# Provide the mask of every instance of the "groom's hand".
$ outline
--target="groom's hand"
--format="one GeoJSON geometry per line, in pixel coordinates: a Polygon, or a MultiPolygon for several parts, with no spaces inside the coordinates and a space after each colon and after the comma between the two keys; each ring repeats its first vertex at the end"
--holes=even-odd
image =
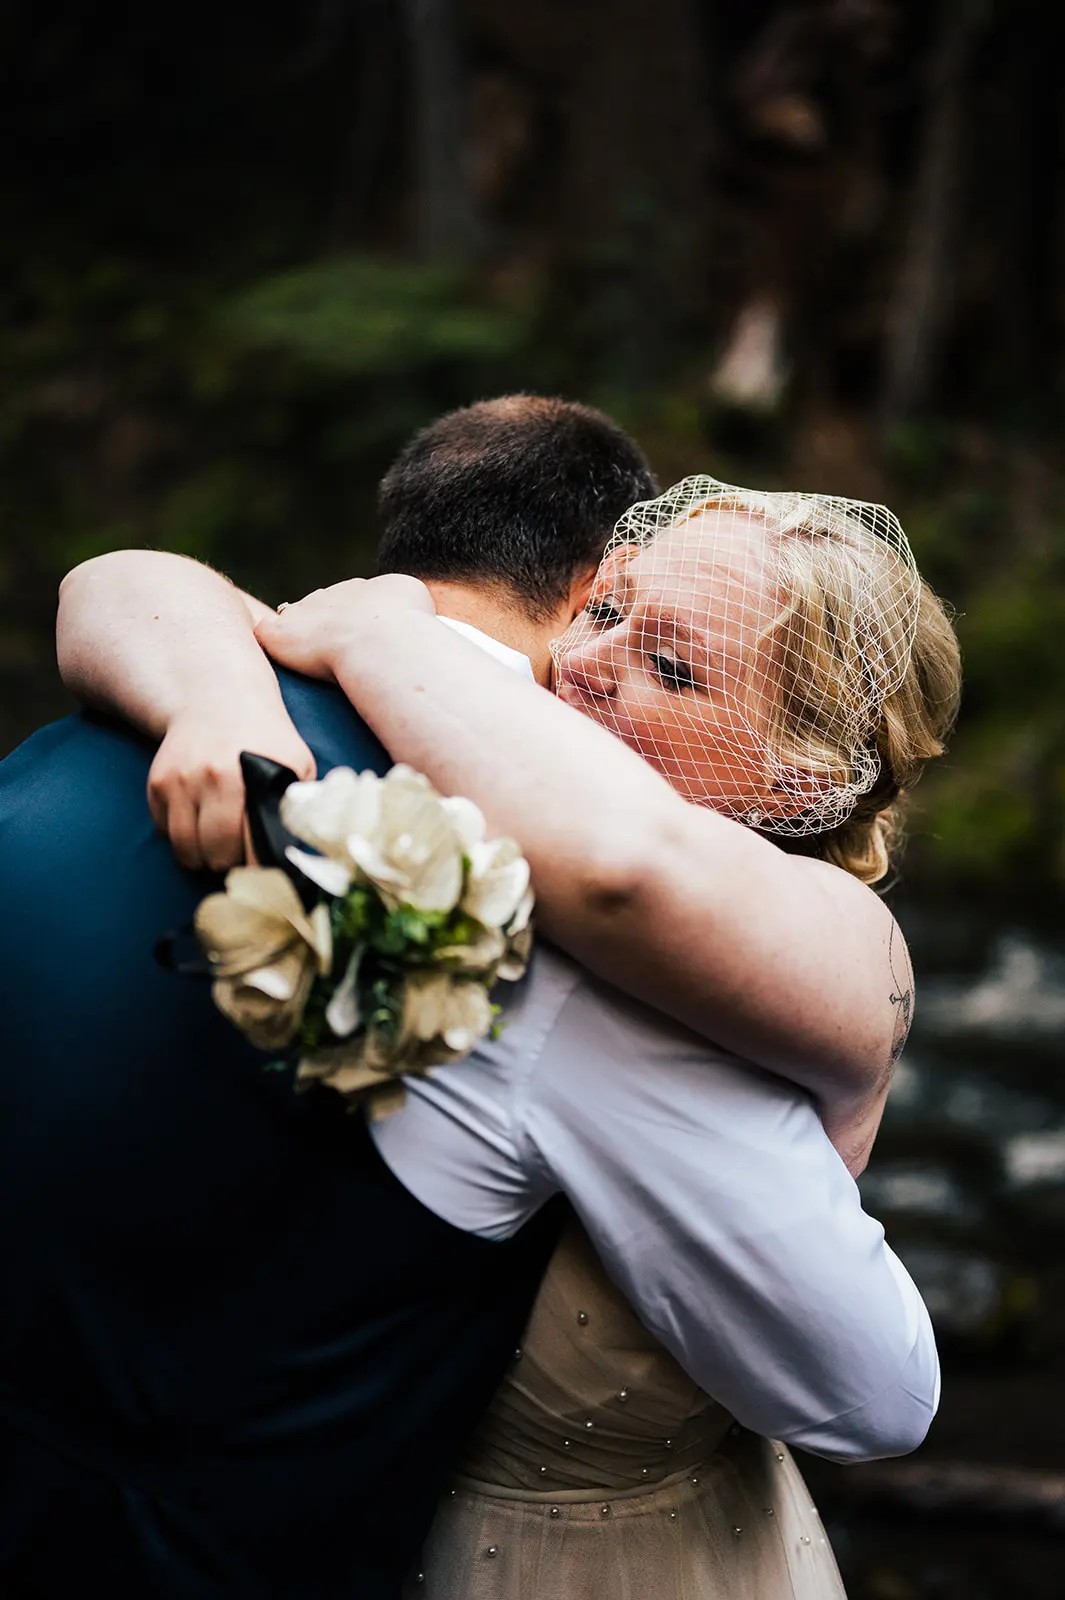
{"type": "Polygon", "coordinates": [[[214,707],[202,706],[176,716],[171,722],[149,773],[148,800],[154,822],[170,841],[182,866],[195,870],[205,868],[222,873],[246,859],[245,790],[240,768],[240,751],[250,749],[292,768],[302,780],[316,776],[316,761],[279,702],[276,708],[224,703],[214,707]]]}
{"type": "Polygon", "coordinates": [[[358,640],[361,628],[369,621],[387,613],[398,618],[413,611],[435,615],[435,608],[427,587],[419,580],[402,575],[388,575],[368,580],[354,579],[315,591],[306,598],[260,620],[255,632],[259,643],[276,662],[305,675],[328,679],[335,676],[335,665],[358,640]]]}

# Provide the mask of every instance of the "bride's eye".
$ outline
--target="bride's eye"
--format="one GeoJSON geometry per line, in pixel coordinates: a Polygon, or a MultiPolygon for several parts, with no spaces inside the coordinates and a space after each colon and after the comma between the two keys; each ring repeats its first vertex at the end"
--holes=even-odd
{"type": "Polygon", "coordinates": [[[585,609],[586,613],[591,619],[605,627],[613,627],[619,624],[623,619],[623,613],[610,597],[590,600],[585,609]]]}
{"type": "Polygon", "coordinates": [[[686,664],[662,654],[650,654],[649,659],[664,686],[672,691],[677,692],[695,687],[695,679],[686,664]]]}

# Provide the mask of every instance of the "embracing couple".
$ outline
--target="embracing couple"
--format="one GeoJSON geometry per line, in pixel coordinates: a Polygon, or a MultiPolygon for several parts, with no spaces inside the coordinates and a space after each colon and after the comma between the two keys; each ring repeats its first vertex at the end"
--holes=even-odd
{"type": "Polygon", "coordinates": [[[382,483],[381,579],[343,583],[275,613],[192,561],[149,551],[102,556],[66,578],[59,611],[60,667],[87,710],[39,732],[0,765],[4,1282],[0,1327],[0,1595],[67,1600],[85,1587],[123,1597],[283,1597],[287,1600],[780,1600],[841,1594],[834,1562],[787,1445],[843,1462],[906,1452],[921,1443],[938,1403],[938,1362],[925,1306],[856,1191],[912,1011],[912,976],[901,932],[870,885],[888,873],[897,801],[943,744],[958,694],[958,652],[948,620],[883,508],[689,479],[662,497],[634,443],[596,411],[517,395],[447,415],[409,443],[382,483]],[[152,952],[245,852],[240,751],[256,751],[306,776],[406,762],[520,842],[534,873],[537,942],[527,976],[503,995],[503,1027],[464,1061],[408,1082],[404,1108],[378,1121],[350,1114],[327,1087],[297,1096],[213,1007],[208,988],[161,969],[152,952]]]}

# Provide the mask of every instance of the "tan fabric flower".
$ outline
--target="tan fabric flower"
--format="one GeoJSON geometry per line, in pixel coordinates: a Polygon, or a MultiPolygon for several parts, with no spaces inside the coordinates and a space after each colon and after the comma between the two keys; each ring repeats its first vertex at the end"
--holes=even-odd
{"type": "MultiPolygon", "coordinates": [[[[344,896],[355,886],[376,894],[386,909],[425,913],[387,925],[390,945],[377,948],[372,930],[348,955],[297,1067],[297,1083],[322,1082],[353,1104],[366,1104],[375,1116],[402,1104],[402,1077],[464,1058],[491,1030],[496,1012],[489,995],[497,976],[516,979],[525,971],[531,942],[529,868],[514,840],[487,840],[485,817],[469,799],[441,797],[425,777],[400,764],[384,777],[337,768],[320,781],[291,784],[281,802],[282,821],[306,849],[291,847],[287,855],[330,897],[344,896]],[[456,942],[441,949],[440,928],[448,929],[456,942]],[[383,1027],[378,984],[388,989],[383,1027]],[[378,996],[365,1009],[360,984],[378,996]],[[320,1022],[329,1032],[328,1044],[317,1029],[320,1022]]],[[[196,914],[196,930],[214,968],[216,1004],[259,1049],[282,1052],[296,1039],[316,977],[331,974],[334,955],[329,908],[323,904],[308,915],[287,875],[277,869],[242,869],[229,873],[224,893],[207,897],[196,914]]]]}
{"type": "Polygon", "coordinates": [[[400,1108],[404,1101],[401,1075],[423,1075],[433,1068],[463,1059],[491,1029],[495,1014],[485,988],[480,983],[457,981],[453,973],[434,971],[411,972],[404,985],[402,1010],[397,1037],[388,1041],[372,1029],[350,1043],[318,1050],[301,1061],[296,1075],[298,1083],[321,1082],[353,1102],[366,1103],[375,1119],[400,1108]]]}
{"type": "Polygon", "coordinates": [[[498,964],[505,958],[507,951],[507,939],[501,930],[487,927],[477,938],[466,943],[451,945],[437,949],[433,958],[452,972],[486,976],[495,974],[498,964]]]}
{"type": "Polygon", "coordinates": [[[502,981],[515,982],[521,979],[527,970],[533,947],[533,933],[531,925],[527,924],[508,936],[506,953],[497,970],[496,977],[502,981]]]}
{"type": "Polygon", "coordinates": [[[277,868],[235,868],[227,875],[225,891],[208,896],[196,910],[196,933],[215,974],[214,999],[220,1010],[241,1029],[255,1047],[266,1051],[285,1048],[296,1034],[315,976],[328,974],[332,961],[332,937],[328,908],[322,904],[308,914],[287,875],[277,868]]]}
{"type": "Polygon", "coordinates": [[[449,1054],[464,1056],[490,1031],[494,1015],[488,995],[483,985],[477,982],[456,982],[451,974],[437,970],[411,973],[405,983],[398,1049],[420,1053],[422,1047],[440,1047],[449,1054]]]}

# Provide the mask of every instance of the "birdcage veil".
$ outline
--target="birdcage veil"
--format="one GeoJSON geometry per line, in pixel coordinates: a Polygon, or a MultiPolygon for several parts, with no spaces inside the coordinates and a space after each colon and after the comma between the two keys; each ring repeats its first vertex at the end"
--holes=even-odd
{"type": "Polygon", "coordinates": [[[698,474],[623,513],[605,553],[588,607],[554,646],[558,690],[649,758],[687,799],[716,808],[765,831],[795,837],[828,831],[845,821],[882,775],[876,735],[886,701],[900,688],[908,671],[918,619],[921,583],[907,539],[896,517],[883,506],[819,494],[750,490],[698,474]]]}

